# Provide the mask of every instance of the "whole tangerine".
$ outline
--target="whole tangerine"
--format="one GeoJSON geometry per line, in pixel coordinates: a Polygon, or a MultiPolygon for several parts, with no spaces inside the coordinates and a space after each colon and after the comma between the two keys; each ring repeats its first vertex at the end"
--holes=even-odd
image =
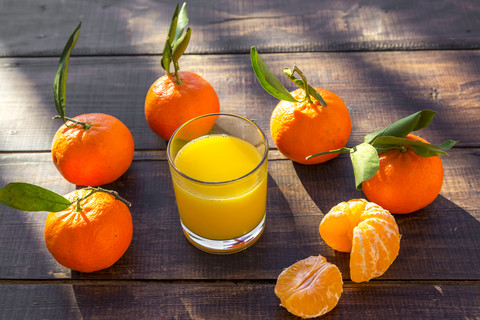
{"type": "Polygon", "coordinates": [[[303,164],[316,164],[324,162],[336,157],[338,153],[327,154],[319,156],[306,160],[307,156],[318,153],[345,147],[350,136],[351,130],[351,121],[348,109],[342,99],[334,93],[326,89],[315,88],[327,104],[327,106],[322,106],[316,99],[312,97],[313,103],[309,103],[308,100],[303,101],[305,96],[305,89],[299,88],[289,93],[296,99],[303,102],[292,102],[283,100],[278,103],[271,116],[270,127],[273,140],[279,151],[288,158],[296,162],[303,164]]]}
{"type": "Polygon", "coordinates": [[[181,84],[177,83],[176,77],[167,74],[157,79],[151,86],[146,96],[145,103],[145,116],[148,124],[154,132],[165,140],[169,140],[176,129],[185,122],[199,116],[212,113],[218,113],[220,110],[220,104],[216,93],[212,86],[204,79],[197,74],[189,71],[179,71],[178,75],[181,80],[181,84]]]}
{"type": "Polygon", "coordinates": [[[69,208],[59,212],[52,212],[47,216],[44,235],[47,248],[54,258],[62,265],[73,270],[84,272],[92,272],[108,268],[121,258],[131,243],[133,231],[132,217],[129,209],[125,203],[116,199],[114,195],[102,192],[96,192],[89,195],[92,190],[78,189],[64,196],[73,203],[69,208]],[[78,207],[75,202],[81,197],[87,197],[80,201],[78,207]]]}
{"type": "MultiPolygon", "coordinates": [[[[434,201],[440,192],[442,187],[444,174],[442,162],[440,156],[423,157],[415,153],[411,147],[407,146],[403,146],[401,150],[395,149],[379,154],[380,165],[378,171],[374,177],[362,183],[362,189],[364,193],[369,200],[378,204],[392,213],[404,214],[416,211],[425,207],[434,201]]],[[[408,134],[406,138],[412,140],[417,140],[425,143],[429,143],[424,139],[412,134],[408,134]]]]}
{"type": "Polygon", "coordinates": [[[113,182],[126,172],[132,163],[134,152],[134,140],[130,131],[120,120],[110,115],[99,113],[81,114],[73,119],[87,123],[89,127],[79,124],[75,124],[69,120],[60,127],[54,136],[51,153],[54,164],[65,179],[74,184],[84,186],[97,186],[113,182]]]}

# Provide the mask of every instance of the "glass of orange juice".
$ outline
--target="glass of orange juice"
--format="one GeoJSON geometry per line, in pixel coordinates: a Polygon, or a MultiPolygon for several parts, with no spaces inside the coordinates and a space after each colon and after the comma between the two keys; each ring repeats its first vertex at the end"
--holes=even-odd
{"type": "Polygon", "coordinates": [[[247,248],[259,238],[264,229],[266,212],[268,143],[265,134],[254,122],[237,115],[221,113],[201,116],[188,121],[177,129],[168,142],[167,153],[174,190],[182,228],[186,237],[194,246],[211,253],[233,253],[247,248]]]}

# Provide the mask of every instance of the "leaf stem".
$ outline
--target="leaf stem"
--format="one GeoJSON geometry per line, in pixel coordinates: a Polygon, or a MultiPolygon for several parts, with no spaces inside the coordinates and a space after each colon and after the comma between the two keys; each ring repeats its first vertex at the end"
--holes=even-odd
{"type": "Polygon", "coordinates": [[[80,125],[85,129],[87,130],[91,128],[92,124],[74,119],[66,116],[62,118],[60,115],[57,115],[52,118],[54,119],[62,119],[67,127],[74,127],[78,125],[80,125]],[[74,123],[73,125],[69,125],[66,120],[67,120],[74,123]]]}
{"type": "Polygon", "coordinates": [[[322,155],[336,153],[351,153],[353,152],[353,148],[352,148],[345,147],[341,148],[324,152],[318,153],[311,155],[307,156],[306,159],[307,160],[312,159],[310,158],[316,157],[322,155]]]}
{"type": "Polygon", "coordinates": [[[80,202],[86,199],[95,193],[99,192],[103,192],[114,196],[116,200],[118,200],[122,202],[129,207],[131,206],[131,203],[119,195],[118,192],[112,190],[108,190],[98,187],[97,188],[93,187],[86,187],[85,189],[90,191],[89,193],[83,196],[78,198],[70,204],[75,204],[76,206],[76,211],[79,212],[83,209],[82,208],[80,204],[80,202]]]}

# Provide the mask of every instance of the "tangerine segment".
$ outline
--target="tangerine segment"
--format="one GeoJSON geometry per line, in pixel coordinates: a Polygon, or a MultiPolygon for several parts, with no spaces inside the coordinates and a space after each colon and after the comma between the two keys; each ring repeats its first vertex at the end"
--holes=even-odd
{"type": "Polygon", "coordinates": [[[340,203],[332,208],[324,217],[319,227],[320,234],[326,243],[335,250],[343,252],[350,252],[352,247],[353,228],[359,223],[361,215],[365,207],[366,203],[360,199],[340,203]]]}
{"type": "Polygon", "coordinates": [[[345,252],[351,252],[350,263],[350,274],[352,281],[357,282],[368,281],[373,278],[382,275],[394,261],[398,254],[400,245],[400,236],[398,227],[394,218],[389,212],[373,202],[369,202],[364,199],[354,199],[347,202],[343,202],[333,207],[324,217],[319,227],[319,231],[322,238],[327,244],[335,250],[345,252]]]}
{"type": "Polygon", "coordinates": [[[361,222],[354,230],[352,251],[350,259],[350,274],[352,282],[363,282],[382,275],[394,261],[398,255],[399,249],[400,236],[398,232],[398,228],[384,220],[376,218],[371,218],[361,222]]]}
{"type": "Polygon", "coordinates": [[[309,318],[321,316],[334,308],[337,304],[343,290],[343,283],[341,274],[339,270],[335,265],[328,263],[324,257],[319,256],[312,256],[297,262],[286,269],[279,275],[275,289],[275,293],[280,299],[282,304],[290,313],[303,318],[309,318]]]}

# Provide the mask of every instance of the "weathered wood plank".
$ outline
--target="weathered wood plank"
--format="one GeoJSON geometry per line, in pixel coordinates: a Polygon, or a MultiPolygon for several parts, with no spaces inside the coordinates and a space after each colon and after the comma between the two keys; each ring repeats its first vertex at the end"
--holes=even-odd
{"type": "MultiPolygon", "coordinates": [[[[478,20],[480,5],[476,0],[461,1],[449,0],[434,4],[430,1],[405,0],[400,3],[394,0],[356,1],[320,1],[314,0],[295,2],[286,0],[274,1],[243,0],[233,1],[224,0],[218,1],[197,0],[187,3],[193,35],[187,53],[247,53],[252,45],[258,46],[262,51],[270,52],[389,50],[458,49],[478,49],[480,45],[480,24],[478,20]]],[[[33,0],[5,0],[0,5],[0,20],[2,24],[0,31],[0,56],[58,56],[71,32],[79,21],[83,21],[81,36],[74,53],[76,55],[161,54],[175,2],[146,0],[138,1],[103,1],[47,0],[40,3],[33,0]]]]}
{"type": "MultiPolygon", "coordinates": [[[[97,283],[93,284],[19,284],[0,285],[2,318],[9,319],[150,319],[156,318],[174,319],[297,319],[283,308],[274,293],[274,283],[220,282],[209,283],[202,282],[170,283],[152,282],[121,285],[97,283]]],[[[391,319],[476,319],[480,317],[480,284],[405,284],[356,284],[346,283],[341,297],[337,306],[321,319],[349,319],[353,314],[355,319],[375,319],[387,317],[391,319]]]]}
{"type": "MultiPolygon", "coordinates": [[[[190,245],[181,232],[175,201],[164,153],[160,152],[156,161],[153,154],[143,157],[137,153],[134,163],[124,176],[106,187],[116,190],[133,204],[134,237],[131,245],[123,258],[111,268],[90,275],[73,272],[57,264],[44,246],[43,230],[46,213],[24,213],[0,206],[0,279],[46,279],[59,278],[94,279],[275,279],[282,270],[296,261],[312,255],[323,254],[329,261],[338,265],[345,279],[349,279],[349,255],[334,251],[325,244],[318,234],[318,226],[324,213],[339,202],[364,196],[354,186],[350,160],[344,155],[322,165],[312,166],[297,165],[273,152],[269,166],[268,210],[267,227],[261,239],[252,247],[241,253],[228,256],[217,256],[204,253],[190,245]]],[[[414,214],[396,216],[402,237],[400,254],[395,262],[381,279],[480,280],[480,211],[474,200],[480,197],[479,175],[480,161],[477,150],[459,149],[444,158],[445,172],[444,188],[435,202],[426,208],[414,214]]],[[[24,181],[34,183],[61,193],[66,193],[73,187],[65,182],[55,170],[47,154],[15,154],[0,154],[0,174],[2,185],[12,181],[24,181]]]]}
{"type": "MultiPolygon", "coordinates": [[[[425,52],[315,53],[264,55],[264,59],[290,90],[295,89],[282,74],[282,69],[297,63],[312,84],[329,89],[342,97],[350,110],[353,127],[349,145],[353,146],[361,142],[365,134],[383,127],[396,120],[422,109],[431,109],[439,112],[431,126],[419,134],[433,143],[440,143],[449,138],[460,140],[459,147],[480,146],[480,101],[478,93],[480,88],[480,51],[427,51],[425,52]]],[[[100,112],[112,114],[124,122],[131,130],[135,140],[137,150],[165,149],[165,142],[150,130],[144,116],[144,100],[149,87],[159,75],[163,75],[158,57],[90,57],[86,58],[73,58],[70,64],[67,94],[67,114],[72,116],[90,112],[100,112]]],[[[60,121],[51,119],[55,112],[52,89],[53,79],[57,64],[57,58],[0,59],[0,151],[50,150],[52,137],[60,125],[60,121]]],[[[248,55],[207,55],[184,57],[183,69],[199,73],[217,90],[221,105],[221,111],[240,114],[256,121],[269,134],[270,114],[278,101],[263,90],[253,73],[248,55]]]]}

